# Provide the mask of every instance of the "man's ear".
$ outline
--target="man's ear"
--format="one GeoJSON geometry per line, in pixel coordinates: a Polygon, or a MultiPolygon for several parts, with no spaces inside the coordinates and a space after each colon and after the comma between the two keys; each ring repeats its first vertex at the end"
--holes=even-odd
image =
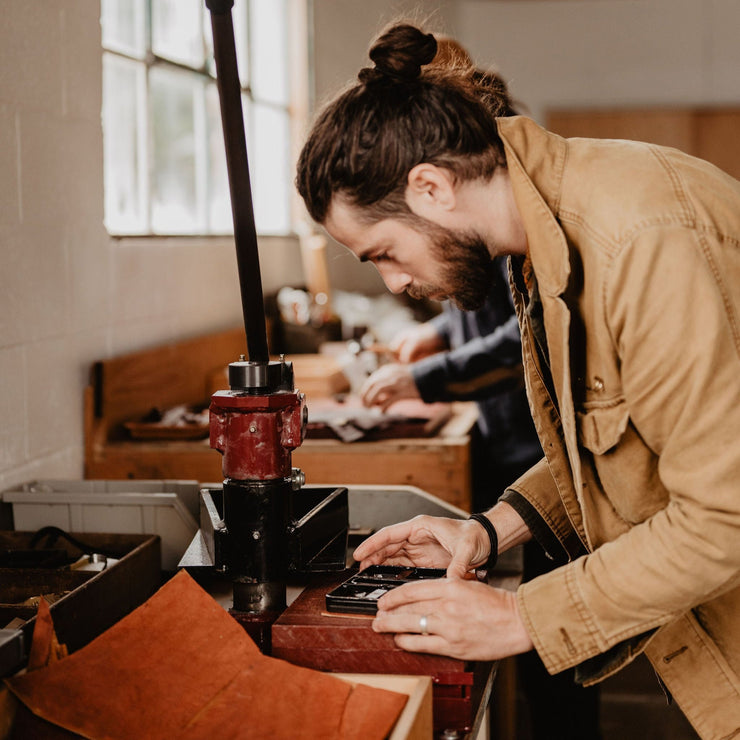
{"type": "Polygon", "coordinates": [[[427,163],[421,163],[412,168],[408,174],[405,198],[410,209],[419,216],[430,219],[441,211],[452,211],[456,204],[456,197],[453,179],[449,170],[427,163]]]}

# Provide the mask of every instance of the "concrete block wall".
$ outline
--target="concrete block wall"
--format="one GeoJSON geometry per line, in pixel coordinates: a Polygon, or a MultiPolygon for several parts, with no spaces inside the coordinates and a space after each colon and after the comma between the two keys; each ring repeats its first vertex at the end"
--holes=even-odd
{"type": "MultiPolygon", "coordinates": [[[[233,239],[161,239],[113,240],[108,235],[103,224],[103,154],[101,120],[102,55],[99,0],[4,0],[0,37],[0,490],[36,478],[81,478],[83,473],[83,396],[91,364],[96,360],[241,324],[242,319],[233,239]]],[[[265,290],[302,280],[296,240],[271,238],[261,243],[265,290]]]]}
{"type": "MultiPolygon", "coordinates": [[[[4,0],[0,39],[0,489],[35,478],[80,478],[83,464],[82,396],[92,361],[240,324],[241,312],[233,246],[231,239],[110,239],[103,226],[103,170],[100,114],[102,73],[98,0],[4,0]]],[[[358,74],[371,39],[389,20],[409,14],[461,39],[480,64],[496,64],[540,121],[549,105],[740,103],[740,46],[734,42],[740,19],[738,0],[376,0],[313,0],[312,44],[315,73],[315,99],[320,102],[358,74]]],[[[295,239],[266,239],[260,243],[265,291],[303,278],[295,239]]],[[[335,244],[330,253],[330,272],[337,288],[384,290],[372,267],[360,264],[335,244]]]]}
{"type": "Polygon", "coordinates": [[[50,473],[79,476],[81,469],[82,431],[81,403],[85,362],[106,349],[106,322],[110,314],[107,285],[111,266],[102,221],[102,136],[100,124],[100,36],[96,3],[69,0],[29,2],[10,0],[4,4],[0,36],[0,252],[0,489],[17,479],[50,473]]]}
{"type": "Polygon", "coordinates": [[[715,105],[740,103],[740,50],[736,32],[740,25],[740,3],[734,0],[458,0],[455,32],[463,39],[479,64],[494,64],[509,81],[513,94],[528,105],[533,117],[543,123],[548,108],[583,107],[715,105]]]}

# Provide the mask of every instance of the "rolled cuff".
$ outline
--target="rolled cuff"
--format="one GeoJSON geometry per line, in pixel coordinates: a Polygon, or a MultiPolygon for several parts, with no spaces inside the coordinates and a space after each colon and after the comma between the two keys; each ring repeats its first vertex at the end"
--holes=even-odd
{"type": "Polygon", "coordinates": [[[507,504],[514,493],[526,501],[529,506],[522,517],[529,527],[529,521],[524,515],[532,517],[533,524],[530,528],[538,541],[549,555],[557,558],[563,551],[569,560],[578,557],[584,552],[583,544],[574,529],[563,504],[556,484],[550,472],[546,459],[543,457],[539,462],[508,487],[502,498],[507,504]],[[534,523],[539,518],[557,541],[556,545],[548,535],[542,534],[538,538],[539,526],[534,523]],[[532,527],[537,527],[537,533],[532,527]]]}
{"type": "Polygon", "coordinates": [[[516,511],[525,523],[536,541],[542,548],[549,559],[556,560],[568,555],[568,553],[537,511],[524,497],[515,490],[507,489],[499,500],[507,503],[516,511]]]}

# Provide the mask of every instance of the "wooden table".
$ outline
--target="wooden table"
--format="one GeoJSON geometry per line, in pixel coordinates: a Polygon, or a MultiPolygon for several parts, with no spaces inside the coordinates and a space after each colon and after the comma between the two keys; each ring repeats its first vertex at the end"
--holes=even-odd
{"type": "MultiPolygon", "coordinates": [[[[213,484],[222,480],[221,455],[210,447],[207,439],[181,440],[132,440],[125,428],[126,421],[141,419],[154,407],[163,410],[181,404],[207,403],[214,389],[225,386],[225,367],[243,351],[244,334],[242,329],[233,329],[96,362],[91,369],[91,381],[85,393],[85,477],[89,479],[184,479],[213,484]]],[[[434,437],[345,443],[332,439],[309,439],[293,454],[293,464],[305,472],[307,481],[312,484],[413,485],[466,511],[470,511],[471,497],[470,465],[471,432],[477,417],[477,407],[472,403],[452,404],[452,415],[434,437]]],[[[297,356],[296,365],[303,374],[309,407],[318,390],[316,381],[302,364],[304,359],[297,356]]]]}
{"type": "Polygon", "coordinates": [[[470,470],[471,432],[477,418],[477,409],[475,404],[453,404],[453,415],[434,437],[411,439],[396,439],[351,443],[344,443],[337,440],[308,439],[293,454],[293,464],[304,471],[307,481],[314,485],[413,485],[466,511],[471,511],[471,475],[470,470]]]}
{"type": "MultiPolygon", "coordinates": [[[[426,438],[344,443],[337,440],[306,440],[293,455],[293,466],[303,469],[308,483],[315,485],[379,484],[416,486],[466,511],[470,511],[471,499],[470,465],[471,431],[477,417],[475,404],[456,404],[451,417],[435,437],[426,438]]],[[[202,482],[218,482],[222,480],[221,455],[210,447],[208,440],[159,441],[105,440],[98,438],[96,445],[88,445],[85,477],[91,479],[190,479],[202,482]]]]}

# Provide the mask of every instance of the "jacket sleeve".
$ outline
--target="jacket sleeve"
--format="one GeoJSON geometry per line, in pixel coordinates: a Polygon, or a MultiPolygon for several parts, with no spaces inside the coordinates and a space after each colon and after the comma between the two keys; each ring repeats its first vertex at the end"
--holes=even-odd
{"type": "Polygon", "coordinates": [[[413,364],[411,371],[422,399],[426,402],[465,400],[480,400],[490,397],[500,387],[515,387],[522,384],[521,347],[517,318],[513,314],[507,321],[485,336],[474,338],[455,349],[428,357],[413,364]]]}
{"type": "Polygon", "coordinates": [[[731,242],[676,224],[651,229],[616,254],[604,285],[603,308],[614,348],[620,360],[621,395],[587,410],[579,421],[579,451],[583,466],[594,465],[607,499],[624,521],[622,532],[583,557],[521,586],[517,595],[520,610],[539,655],[550,672],[559,672],[664,624],[730,590],[740,584],[740,497],[737,492],[740,475],[740,252],[731,242]],[[647,454],[653,461],[649,470],[639,463],[647,454]],[[635,469],[652,473],[636,475],[635,469]]]}
{"type": "Polygon", "coordinates": [[[500,499],[514,508],[526,524],[535,539],[550,559],[560,561],[571,559],[583,553],[583,547],[571,525],[560,498],[556,484],[550,472],[546,459],[542,459],[508,487],[500,499]]]}
{"type": "Polygon", "coordinates": [[[427,322],[445,342],[447,346],[451,346],[450,315],[447,310],[444,310],[427,322]]]}

